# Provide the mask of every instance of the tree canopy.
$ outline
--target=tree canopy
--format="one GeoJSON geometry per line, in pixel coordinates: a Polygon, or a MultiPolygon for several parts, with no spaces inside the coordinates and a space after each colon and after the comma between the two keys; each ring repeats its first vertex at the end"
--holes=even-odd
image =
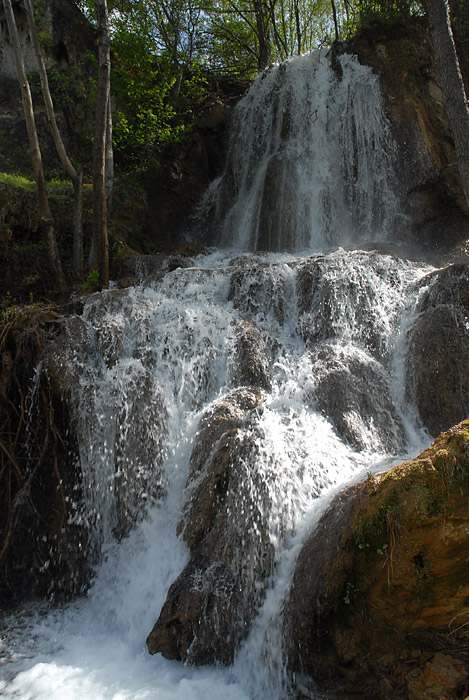
{"type": "MultiPolygon", "coordinates": [[[[373,18],[392,19],[422,13],[421,0],[110,0],[108,4],[112,43],[112,92],[114,96],[114,141],[118,154],[142,163],[142,155],[154,145],[161,145],[178,139],[191,124],[209,74],[249,80],[270,64],[330,43],[336,38],[345,39],[362,23],[373,18]]],[[[75,0],[89,19],[95,20],[95,0],[75,0]]]]}

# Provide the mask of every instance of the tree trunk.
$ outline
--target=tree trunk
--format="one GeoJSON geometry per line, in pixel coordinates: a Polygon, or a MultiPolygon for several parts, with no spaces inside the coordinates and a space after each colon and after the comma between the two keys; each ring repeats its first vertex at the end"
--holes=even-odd
{"type": "Polygon", "coordinates": [[[81,274],[83,270],[83,225],[82,221],[83,207],[83,174],[81,170],[78,170],[75,180],[73,178],[74,196],[74,225],[73,248],[73,266],[74,270],[77,274],[81,274]]]}
{"type": "Polygon", "coordinates": [[[20,43],[11,0],[3,0],[4,7],[10,39],[14,49],[17,75],[20,84],[31,158],[36,183],[40,225],[45,235],[50,265],[55,282],[61,292],[65,292],[66,286],[61,264],[55,232],[53,219],[50,210],[43,170],[41,152],[36,127],[30,88],[25,72],[22,49],[20,43]]]}
{"type": "Polygon", "coordinates": [[[295,22],[296,26],[297,44],[297,54],[301,56],[302,46],[302,38],[300,22],[298,0],[295,0],[295,22]]]}
{"type": "Polygon", "coordinates": [[[99,270],[101,285],[107,285],[109,280],[109,259],[106,198],[106,135],[108,130],[110,85],[110,41],[107,4],[106,0],[96,0],[95,2],[99,41],[99,67],[93,150],[93,242],[92,246],[93,256],[91,266],[93,270],[99,270]]]}
{"type": "Polygon", "coordinates": [[[114,159],[112,137],[113,131],[111,105],[111,100],[109,95],[107,112],[106,135],[105,169],[105,191],[107,215],[109,216],[112,203],[112,199],[114,175],[114,159]]]}
{"type": "Polygon", "coordinates": [[[259,71],[264,70],[270,63],[270,48],[267,13],[265,11],[261,0],[254,0],[254,10],[256,21],[257,36],[259,44],[258,67],[259,71]]]}
{"type": "Polygon", "coordinates": [[[333,13],[334,26],[335,30],[335,40],[339,42],[339,32],[336,7],[334,0],[331,0],[331,4],[333,13]]]}
{"type": "Polygon", "coordinates": [[[447,115],[454,140],[457,160],[463,189],[467,203],[469,208],[469,111],[467,101],[450,23],[449,10],[446,0],[426,0],[426,5],[435,57],[436,65],[440,80],[447,115]]]}
{"type": "Polygon", "coordinates": [[[75,272],[80,273],[82,269],[83,259],[82,207],[83,205],[82,174],[75,169],[67,154],[57,123],[52,98],[50,92],[46,67],[39,47],[31,0],[23,0],[27,16],[29,34],[38,65],[42,92],[48,121],[56,148],[58,154],[63,167],[72,180],[74,191],[74,231],[73,260],[75,272]]]}

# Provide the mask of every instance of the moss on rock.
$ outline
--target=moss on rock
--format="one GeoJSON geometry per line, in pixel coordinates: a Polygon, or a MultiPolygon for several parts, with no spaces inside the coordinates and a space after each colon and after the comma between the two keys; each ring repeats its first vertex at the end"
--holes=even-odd
{"type": "Polygon", "coordinates": [[[444,651],[451,663],[457,658],[469,672],[469,656],[467,652],[467,628],[464,624],[455,629],[455,620],[469,620],[469,562],[467,556],[469,537],[469,418],[442,435],[416,459],[374,476],[340,494],[305,544],[299,558],[288,605],[290,666],[302,669],[327,686],[369,691],[377,698],[418,698],[412,678],[420,673],[434,654],[444,651]]]}

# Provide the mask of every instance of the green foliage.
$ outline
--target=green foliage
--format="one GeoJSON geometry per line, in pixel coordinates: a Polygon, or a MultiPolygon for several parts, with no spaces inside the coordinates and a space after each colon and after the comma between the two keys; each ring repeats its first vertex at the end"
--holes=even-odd
{"type": "Polygon", "coordinates": [[[33,191],[36,186],[34,180],[31,180],[20,174],[12,173],[0,172],[0,182],[13,187],[20,189],[33,191]]]}
{"type": "Polygon", "coordinates": [[[118,153],[141,164],[142,158],[159,146],[176,141],[181,137],[193,121],[193,112],[189,106],[197,102],[201,94],[204,84],[200,69],[195,65],[191,70],[177,69],[166,54],[156,56],[150,38],[121,28],[113,36],[112,90],[116,100],[113,129],[115,146],[118,153]]]}
{"type": "Polygon", "coordinates": [[[84,293],[88,293],[96,291],[100,288],[101,284],[100,283],[100,277],[99,270],[96,269],[89,272],[83,284],[83,289],[84,293]]]}
{"type": "Polygon", "coordinates": [[[369,24],[374,21],[397,22],[404,20],[412,16],[421,16],[424,12],[423,4],[422,0],[357,0],[354,4],[355,15],[358,19],[358,26],[363,26],[369,24]]]}
{"type": "MultiPolygon", "coordinates": [[[[34,191],[36,187],[35,181],[17,173],[12,173],[0,172],[0,182],[15,188],[25,190],[34,191]]],[[[47,179],[46,185],[48,189],[65,188],[70,188],[70,184],[69,180],[64,180],[57,178],[47,179]]]]}

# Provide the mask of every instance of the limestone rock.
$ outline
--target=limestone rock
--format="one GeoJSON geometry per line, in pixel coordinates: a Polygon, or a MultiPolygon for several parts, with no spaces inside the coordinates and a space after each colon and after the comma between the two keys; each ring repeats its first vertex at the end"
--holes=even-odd
{"type": "Polygon", "coordinates": [[[309,674],[325,688],[369,693],[375,698],[440,698],[447,692],[451,698],[464,697],[464,678],[469,678],[469,656],[467,652],[469,583],[467,572],[467,550],[469,542],[469,419],[440,436],[431,447],[414,460],[367,479],[339,494],[303,547],[298,560],[286,609],[286,634],[290,667],[309,674]],[[443,693],[442,682],[448,682],[443,693]]]}
{"type": "MultiPolygon", "coordinates": [[[[459,241],[467,239],[467,205],[464,199],[457,168],[453,142],[447,119],[427,27],[427,19],[413,18],[400,23],[374,23],[362,29],[350,42],[349,48],[358,55],[360,62],[372,66],[380,76],[383,91],[388,103],[388,111],[397,145],[397,169],[403,217],[401,235],[404,240],[416,242],[429,252],[451,250],[459,241]]],[[[467,61],[467,47],[462,44],[457,48],[467,61]]]]}
{"type": "Polygon", "coordinates": [[[418,309],[419,314],[410,332],[409,349],[407,391],[410,400],[415,402],[425,427],[435,436],[469,415],[469,265],[452,265],[433,274],[430,279],[424,280],[423,284],[429,284],[420,301],[418,309]]]}
{"type": "Polygon", "coordinates": [[[165,656],[194,664],[231,663],[236,649],[246,633],[256,607],[262,599],[265,581],[271,569],[273,558],[273,547],[270,541],[263,513],[269,507],[268,490],[256,468],[257,432],[255,416],[265,397],[258,389],[240,389],[227,396],[208,411],[202,419],[192,454],[187,497],[179,529],[191,552],[189,563],[171,587],[159,617],[147,639],[149,653],[161,652],[165,656]]]}
{"type": "Polygon", "coordinates": [[[250,386],[268,390],[270,387],[270,369],[269,365],[267,343],[262,334],[251,321],[245,320],[239,324],[237,331],[236,356],[235,361],[234,382],[237,384],[250,386]]]}
{"type": "Polygon", "coordinates": [[[323,343],[316,346],[312,352],[313,364],[312,368],[316,389],[317,402],[319,407],[334,423],[339,433],[354,447],[359,450],[368,448],[372,443],[375,449],[379,446],[383,452],[399,452],[404,446],[404,428],[392,401],[387,377],[381,365],[365,352],[357,348],[342,349],[332,344],[323,343]]]}

